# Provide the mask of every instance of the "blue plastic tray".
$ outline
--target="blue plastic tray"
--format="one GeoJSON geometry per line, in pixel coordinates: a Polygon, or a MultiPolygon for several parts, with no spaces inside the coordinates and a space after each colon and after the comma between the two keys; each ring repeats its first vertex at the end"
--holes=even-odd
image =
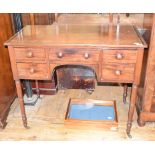
{"type": "Polygon", "coordinates": [[[106,120],[110,121],[114,121],[115,119],[115,111],[114,106],[110,106],[96,105],[91,106],[84,104],[71,104],[70,107],[68,118],[70,119],[87,120],[105,121],[106,120]]]}

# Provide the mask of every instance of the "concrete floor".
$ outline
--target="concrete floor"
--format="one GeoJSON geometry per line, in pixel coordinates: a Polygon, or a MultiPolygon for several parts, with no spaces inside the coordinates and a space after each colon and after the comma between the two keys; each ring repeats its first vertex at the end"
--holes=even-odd
{"type": "MultiPolygon", "coordinates": [[[[20,110],[18,102],[18,99],[15,100],[11,107],[7,122],[9,122],[4,130],[0,130],[0,140],[103,140],[101,141],[108,140],[155,140],[155,123],[147,123],[145,127],[139,127],[136,122],[137,116],[135,112],[133,123],[132,131],[131,131],[133,138],[129,139],[126,135],[126,127],[127,115],[129,104],[124,105],[122,101],[123,87],[119,86],[97,86],[94,92],[90,95],[84,90],[76,90],[72,89],[63,91],[64,90],[60,90],[56,95],[49,96],[51,95],[42,96],[39,100],[35,106],[26,106],[26,111],[28,120],[28,124],[30,127],[30,129],[25,129],[22,125],[20,110]],[[68,127],[64,126],[64,121],[67,108],[69,98],[86,98],[93,99],[112,100],[116,100],[117,105],[118,117],[118,129],[115,131],[95,127],[91,128],[84,128],[72,126],[68,127]]],[[[131,88],[129,91],[127,101],[129,103],[130,92],[131,88]]]]}

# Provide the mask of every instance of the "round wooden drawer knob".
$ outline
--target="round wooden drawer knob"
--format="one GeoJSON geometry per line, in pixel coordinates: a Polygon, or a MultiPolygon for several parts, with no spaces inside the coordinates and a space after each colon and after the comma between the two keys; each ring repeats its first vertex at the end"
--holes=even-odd
{"type": "Polygon", "coordinates": [[[60,51],[57,55],[58,58],[62,58],[63,57],[63,53],[61,52],[60,51]]]}
{"type": "Polygon", "coordinates": [[[29,58],[32,58],[33,56],[33,54],[30,50],[27,54],[28,59],[29,58]]]}
{"type": "Polygon", "coordinates": [[[116,70],[115,73],[117,75],[121,75],[122,74],[120,70],[116,70]]]}
{"type": "Polygon", "coordinates": [[[123,54],[119,53],[116,54],[116,59],[120,60],[123,59],[123,54]]]}
{"type": "Polygon", "coordinates": [[[84,56],[85,59],[88,59],[89,58],[89,54],[87,53],[85,53],[84,56]]]}
{"type": "Polygon", "coordinates": [[[30,72],[32,75],[35,71],[34,68],[30,68],[30,72]]]}

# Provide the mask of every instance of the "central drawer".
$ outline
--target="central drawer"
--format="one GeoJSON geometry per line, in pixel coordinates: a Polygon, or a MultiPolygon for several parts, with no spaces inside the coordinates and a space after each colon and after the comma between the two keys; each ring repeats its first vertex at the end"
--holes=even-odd
{"type": "Polygon", "coordinates": [[[18,75],[21,79],[39,79],[43,80],[44,79],[48,79],[48,74],[49,66],[46,64],[30,63],[17,63],[17,67],[18,75]]]}
{"type": "Polygon", "coordinates": [[[46,57],[46,53],[44,48],[14,48],[16,61],[19,62],[23,62],[28,61],[26,62],[31,61],[29,62],[38,61],[45,61],[46,57]]]}
{"type": "Polygon", "coordinates": [[[52,48],[54,49],[50,49],[49,56],[49,60],[56,61],[61,61],[74,62],[78,62],[83,61],[81,62],[91,63],[93,64],[98,62],[99,61],[99,57],[100,51],[96,49],[84,48],[52,48]]]}

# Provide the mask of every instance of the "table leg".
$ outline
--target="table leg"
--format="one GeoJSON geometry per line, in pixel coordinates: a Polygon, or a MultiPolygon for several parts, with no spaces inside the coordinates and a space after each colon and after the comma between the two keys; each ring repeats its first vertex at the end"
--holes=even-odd
{"type": "Polygon", "coordinates": [[[137,122],[140,127],[141,127],[145,126],[145,122],[141,120],[138,119],[137,122]]]}
{"type": "Polygon", "coordinates": [[[131,99],[129,107],[128,115],[128,119],[126,132],[129,138],[133,138],[132,137],[130,133],[132,125],[132,121],[135,108],[136,101],[137,95],[138,86],[135,84],[133,84],[132,88],[131,99]]]}
{"type": "Polygon", "coordinates": [[[125,83],[124,88],[123,99],[123,103],[126,104],[126,100],[128,91],[128,85],[126,84],[125,83]]]}
{"type": "Polygon", "coordinates": [[[28,128],[27,124],[27,120],[26,116],[24,103],[23,99],[23,95],[22,91],[21,82],[20,80],[17,80],[15,81],[16,85],[17,93],[19,101],[21,112],[23,123],[24,127],[27,128],[28,128]]]}

